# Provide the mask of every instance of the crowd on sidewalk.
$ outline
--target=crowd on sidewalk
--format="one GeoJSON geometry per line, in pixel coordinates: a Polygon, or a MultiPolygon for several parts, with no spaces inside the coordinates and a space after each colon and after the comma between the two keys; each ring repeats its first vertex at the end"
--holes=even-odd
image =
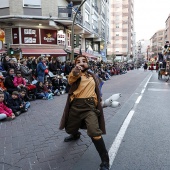
{"type": "MultiPolygon", "coordinates": [[[[11,120],[18,116],[22,113],[27,112],[30,106],[30,101],[38,99],[48,100],[54,98],[54,96],[59,96],[63,94],[68,92],[69,88],[69,84],[67,82],[67,77],[70,72],[74,66],[70,61],[60,62],[57,58],[53,58],[49,59],[44,57],[34,58],[28,57],[30,58],[18,60],[14,57],[13,58],[6,55],[1,58],[0,67],[0,120],[7,119],[11,120]]],[[[110,80],[111,76],[116,75],[125,74],[129,70],[133,68],[128,65],[124,63],[118,63],[114,64],[110,63],[106,63],[102,61],[89,61],[89,67],[90,71],[96,74],[104,81],[110,80]]]]}

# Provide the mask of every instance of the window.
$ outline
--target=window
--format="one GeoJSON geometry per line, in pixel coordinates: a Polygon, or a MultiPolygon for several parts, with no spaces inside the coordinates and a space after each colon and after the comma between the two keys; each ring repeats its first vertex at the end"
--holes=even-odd
{"type": "Polygon", "coordinates": [[[117,48],[116,47],[115,52],[119,52],[119,48],[117,48]]]}
{"type": "Polygon", "coordinates": [[[85,15],[85,21],[88,22],[89,22],[89,14],[86,10],[85,15]]]}
{"type": "Polygon", "coordinates": [[[0,8],[4,8],[9,7],[9,0],[1,0],[0,4],[0,8]]]}
{"type": "Polygon", "coordinates": [[[116,25],[116,28],[119,28],[119,25],[116,25]]]}
{"type": "Polygon", "coordinates": [[[23,7],[37,8],[41,8],[41,0],[23,0],[23,7]]]}

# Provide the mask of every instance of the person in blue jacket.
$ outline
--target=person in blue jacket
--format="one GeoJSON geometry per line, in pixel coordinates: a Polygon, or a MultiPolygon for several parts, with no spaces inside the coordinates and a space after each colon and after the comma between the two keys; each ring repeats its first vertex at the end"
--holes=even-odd
{"type": "Polygon", "coordinates": [[[43,57],[39,57],[39,60],[37,66],[37,81],[40,82],[44,83],[45,73],[46,67],[45,63],[45,59],[43,57]]]}

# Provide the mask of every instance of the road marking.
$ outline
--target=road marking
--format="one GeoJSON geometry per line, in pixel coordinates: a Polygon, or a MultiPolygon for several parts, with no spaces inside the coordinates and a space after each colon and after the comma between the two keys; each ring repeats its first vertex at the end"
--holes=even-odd
{"type": "Polygon", "coordinates": [[[141,94],[137,99],[134,106],[128,114],[121,127],[116,137],[111,146],[109,150],[110,166],[111,167],[116,156],[119,148],[122,142],[124,136],[128,127],[133,116],[135,112],[135,109],[137,105],[140,101],[142,97],[148,83],[152,75],[153,74],[151,74],[144,86],[144,87],[141,92],[141,94]]]}
{"type": "Polygon", "coordinates": [[[137,99],[135,103],[138,104],[140,101],[142,97],[142,95],[140,95],[137,99]]]}
{"type": "Polygon", "coordinates": [[[148,88],[148,91],[166,91],[164,92],[170,91],[170,89],[164,89],[152,88],[148,88]]]}
{"type": "Polygon", "coordinates": [[[125,120],[122,126],[119,131],[119,132],[114,141],[109,151],[110,162],[110,166],[112,165],[117,153],[123,138],[128,127],[133,115],[134,115],[134,111],[132,109],[128,114],[128,115],[125,120]]]}

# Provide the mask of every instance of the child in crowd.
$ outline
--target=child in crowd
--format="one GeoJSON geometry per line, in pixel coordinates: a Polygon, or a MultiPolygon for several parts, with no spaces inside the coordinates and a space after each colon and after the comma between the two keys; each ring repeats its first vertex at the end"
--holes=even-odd
{"type": "Polygon", "coordinates": [[[14,76],[14,80],[13,83],[14,81],[14,86],[18,88],[18,89],[25,88],[26,83],[25,79],[21,76],[21,72],[19,71],[17,71],[16,74],[15,78],[14,76]]]}
{"type": "Polygon", "coordinates": [[[48,93],[48,99],[53,99],[53,95],[54,95],[52,92],[52,87],[50,86],[48,81],[45,81],[44,88],[44,92],[47,93],[48,93]]]}
{"type": "Polygon", "coordinates": [[[44,89],[44,84],[41,82],[37,82],[37,89],[36,98],[39,99],[43,99],[47,100],[48,98],[49,93],[44,89]]]}
{"type": "Polygon", "coordinates": [[[4,85],[4,77],[2,76],[0,76],[0,92],[1,90],[4,94],[4,103],[7,104],[7,101],[9,97],[9,93],[7,91],[6,87],[4,85]]]}
{"type": "Polygon", "coordinates": [[[64,94],[64,84],[61,77],[59,75],[54,77],[53,76],[52,83],[54,91],[54,95],[60,96],[58,95],[63,94],[64,94]]]}
{"type": "Polygon", "coordinates": [[[22,103],[24,105],[25,111],[28,111],[28,109],[30,106],[29,98],[28,97],[26,93],[26,90],[25,89],[21,89],[19,93],[19,96],[22,103]]]}
{"type": "Polygon", "coordinates": [[[8,100],[8,104],[9,108],[11,108],[16,117],[17,116],[18,116],[22,113],[26,111],[25,108],[25,107],[22,102],[20,98],[19,97],[19,92],[17,91],[13,91],[11,96],[8,100]]]}
{"type": "Polygon", "coordinates": [[[8,117],[12,119],[16,118],[15,117],[15,116],[11,109],[7,107],[4,103],[4,94],[1,90],[0,93],[0,120],[5,119],[8,117]]]}

